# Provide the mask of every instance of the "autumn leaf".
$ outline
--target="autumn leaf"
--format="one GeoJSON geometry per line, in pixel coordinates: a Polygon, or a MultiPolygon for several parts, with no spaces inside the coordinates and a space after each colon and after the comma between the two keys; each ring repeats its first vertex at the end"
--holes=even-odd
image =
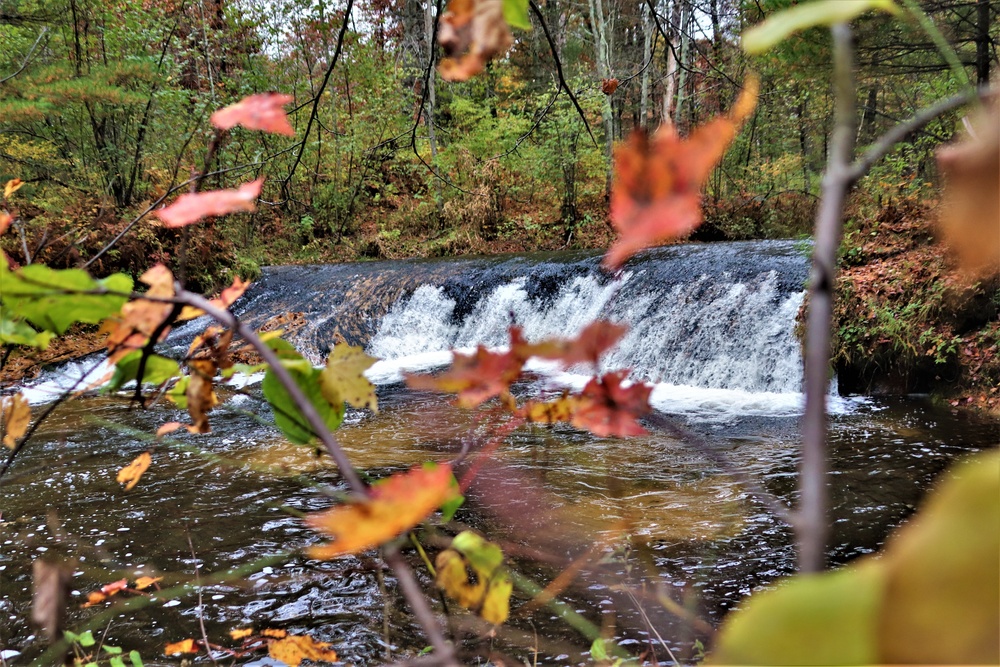
{"type": "MultiPolygon", "coordinates": [[[[252,283],[249,281],[244,281],[237,275],[231,285],[223,290],[218,297],[210,299],[211,304],[223,310],[228,309],[237,300],[242,296],[252,283]]],[[[195,318],[205,314],[203,310],[190,306],[184,306],[178,318],[183,321],[195,318]]]]}
{"type": "Polygon", "coordinates": [[[0,398],[0,429],[4,446],[12,449],[16,447],[17,442],[27,431],[31,418],[31,411],[29,403],[21,392],[13,395],[0,398]]]}
{"type": "Polygon", "coordinates": [[[86,608],[100,603],[122,591],[128,589],[128,580],[123,578],[114,582],[104,585],[97,591],[93,591],[89,593],[87,602],[82,606],[86,608]]]}
{"type": "Polygon", "coordinates": [[[143,590],[163,580],[163,577],[154,577],[144,576],[137,579],[134,588],[137,590],[143,590]]]}
{"type": "Polygon", "coordinates": [[[960,266],[971,273],[984,274],[1000,271],[1000,177],[1000,98],[988,113],[983,113],[972,126],[974,134],[960,143],[940,149],[938,153],[938,161],[945,178],[945,186],[941,220],[942,233],[945,243],[957,253],[960,266]]]}
{"type": "Polygon", "coordinates": [[[251,212],[255,210],[255,203],[260,194],[264,179],[260,178],[254,181],[246,183],[235,189],[218,190],[201,193],[190,193],[182,195],[171,205],[154,213],[163,221],[165,227],[174,228],[186,226],[210,216],[218,216],[241,211],[251,212]]]}
{"type": "Polygon", "coordinates": [[[288,636],[287,630],[270,628],[262,630],[260,634],[264,637],[277,638],[283,638],[288,636]]]}
{"type": "Polygon", "coordinates": [[[243,639],[252,635],[254,632],[253,628],[243,628],[241,629],[234,629],[230,631],[230,637],[235,640],[243,639]]]}
{"type": "Polygon", "coordinates": [[[620,83],[617,78],[611,78],[607,79],[602,79],[602,84],[601,88],[603,93],[609,96],[613,94],[617,89],[620,83]]]}
{"type": "Polygon", "coordinates": [[[143,452],[138,456],[127,466],[119,470],[116,479],[118,483],[125,484],[125,491],[129,491],[136,486],[142,476],[151,465],[151,454],[148,452],[143,452]]]}
{"type": "Polygon", "coordinates": [[[357,408],[368,408],[377,413],[377,399],[374,386],[362,373],[378,360],[366,354],[361,347],[338,343],[331,352],[319,378],[321,390],[327,401],[334,405],[340,402],[345,402],[357,408]]]}
{"type": "MultiPolygon", "coordinates": [[[[117,326],[108,337],[106,344],[111,354],[110,361],[114,362],[123,357],[130,351],[143,348],[157,328],[161,326],[172,310],[172,304],[143,298],[138,298],[124,304],[121,309],[117,326]]],[[[153,298],[172,298],[174,294],[174,277],[170,270],[159,262],[141,275],[139,280],[150,287],[144,295],[153,298]]],[[[160,335],[161,340],[169,333],[169,328],[164,328],[160,335]]]]}
{"type": "Polygon", "coordinates": [[[237,103],[216,111],[209,117],[212,125],[222,130],[227,130],[239,125],[245,128],[290,136],[294,136],[295,132],[288,119],[283,107],[294,100],[293,96],[272,92],[250,95],[237,103]]]}
{"type": "Polygon", "coordinates": [[[518,414],[531,422],[552,424],[560,422],[570,422],[579,406],[580,402],[576,396],[570,395],[567,390],[560,398],[549,402],[529,400],[518,410],[518,414]]]}
{"type": "Polygon", "coordinates": [[[214,390],[213,380],[216,370],[216,366],[213,360],[200,360],[189,360],[188,365],[191,371],[185,393],[188,412],[192,419],[192,424],[186,427],[190,433],[204,434],[211,432],[207,414],[209,410],[219,403],[218,398],[214,390]]]}
{"type": "Polygon", "coordinates": [[[5,185],[4,192],[4,199],[10,199],[11,195],[23,186],[24,182],[19,178],[9,180],[5,185]]]}
{"type": "Polygon", "coordinates": [[[359,553],[382,544],[417,525],[444,503],[457,495],[450,466],[443,464],[429,467],[415,468],[405,473],[398,473],[373,485],[368,499],[338,506],[326,511],[307,515],[306,522],[310,527],[334,539],[331,543],[310,548],[307,552],[309,557],[323,560],[342,555],[359,553]]]}
{"type": "Polygon", "coordinates": [[[615,173],[610,204],[610,218],[620,237],[606,254],[603,265],[616,271],[626,259],[643,249],[686,235],[702,222],[701,191],[711,171],[721,158],[743,122],[755,108],[758,89],[758,80],[751,76],[727,117],[715,119],[697,128],[685,139],[680,138],[673,124],[662,125],[651,139],[642,131],[634,131],[628,141],[615,148],[615,173]]]}
{"type": "Polygon", "coordinates": [[[628,371],[619,371],[606,374],[600,378],[592,378],[584,388],[578,398],[579,404],[575,406],[571,419],[573,425],[591,432],[601,437],[611,436],[622,437],[643,435],[647,432],[637,423],[636,418],[651,412],[648,400],[653,387],[638,382],[625,387],[622,383],[628,371]]]}
{"type": "Polygon", "coordinates": [[[627,326],[615,324],[604,320],[598,320],[585,327],[576,338],[567,340],[553,339],[534,344],[525,343],[512,327],[511,336],[511,348],[524,359],[532,356],[559,361],[567,366],[586,362],[596,365],[603,354],[617,343],[628,330],[627,326]]]}
{"type": "Polygon", "coordinates": [[[457,404],[462,407],[469,408],[477,406],[489,399],[507,393],[511,384],[519,378],[525,360],[515,352],[492,352],[480,345],[472,355],[454,353],[452,366],[447,370],[436,375],[405,375],[407,385],[414,389],[435,391],[458,394],[457,404]]]}
{"type": "Polygon", "coordinates": [[[328,648],[331,644],[324,642],[317,642],[309,636],[290,635],[286,637],[270,642],[268,649],[270,657],[285,663],[291,667],[298,667],[304,659],[322,662],[337,662],[337,654],[328,648]]]}
{"type": "Polygon", "coordinates": [[[194,639],[188,638],[179,642],[167,644],[164,650],[164,655],[174,655],[182,653],[197,653],[199,649],[197,647],[194,639]]]}
{"type": "Polygon", "coordinates": [[[483,70],[487,61],[505,52],[512,44],[513,38],[504,15],[503,0],[449,0],[446,11],[441,16],[437,40],[447,56],[440,61],[439,72],[444,79],[450,81],[464,81],[483,70]]]}
{"type": "Polygon", "coordinates": [[[509,600],[512,590],[512,582],[502,566],[503,554],[499,547],[470,531],[464,531],[454,538],[450,547],[438,554],[435,563],[437,571],[436,584],[462,606],[478,614],[486,621],[496,624],[504,623],[509,614],[509,600]],[[469,571],[474,575],[470,582],[469,571]]]}
{"type": "Polygon", "coordinates": [[[8,213],[4,211],[0,211],[0,235],[3,235],[9,227],[13,221],[13,217],[8,213]]]}

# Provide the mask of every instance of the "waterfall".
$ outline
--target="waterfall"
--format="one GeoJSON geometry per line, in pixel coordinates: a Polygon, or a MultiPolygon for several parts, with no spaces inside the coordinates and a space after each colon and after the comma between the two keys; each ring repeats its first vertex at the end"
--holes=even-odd
{"type": "MultiPolygon", "coordinates": [[[[237,306],[240,317],[255,327],[292,312],[303,325],[285,333],[292,343],[319,365],[334,341],[346,340],[380,359],[368,376],[379,384],[398,382],[402,370],[427,370],[447,364],[453,350],[469,350],[478,345],[499,348],[507,343],[509,325],[519,325],[529,341],[574,336],[597,318],[628,325],[626,337],[602,359],[602,370],[630,368],[632,379],[654,384],[653,403],[662,410],[692,414],[787,415],[801,411],[802,360],[794,330],[809,265],[802,244],[790,241],[751,242],[672,246],[649,251],[630,261],[618,276],[601,270],[599,254],[582,252],[443,260],[421,260],[317,266],[270,267],[237,306]]],[[[557,388],[580,385],[594,369],[557,369],[548,363],[529,366],[557,388]]],[[[184,350],[184,344],[174,339],[174,349],[184,350]]]]}

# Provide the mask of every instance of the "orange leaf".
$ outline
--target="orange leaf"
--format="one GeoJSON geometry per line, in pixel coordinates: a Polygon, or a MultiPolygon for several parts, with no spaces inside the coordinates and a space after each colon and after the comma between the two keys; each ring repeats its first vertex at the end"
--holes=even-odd
{"type": "Polygon", "coordinates": [[[176,421],[172,421],[162,425],[156,430],[155,435],[158,438],[175,431],[182,427],[184,425],[181,423],[176,421]]]}
{"type": "Polygon", "coordinates": [[[253,628],[244,628],[242,629],[234,629],[230,631],[230,635],[232,639],[237,640],[252,636],[254,631],[253,628]]]}
{"type": "Polygon", "coordinates": [[[292,102],[294,98],[290,95],[269,92],[249,96],[237,103],[216,111],[210,117],[211,124],[220,129],[227,130],[239,125],[251,130],[257,130],[290,136],[294,136],[295,132],[282,106],[292,102]]]}
{"type": "Polygon", "coordinates": [[[327,648],[331,645],[325,642],[317,642],[308,636],[297,636],[293,635],[282,639],[272,641],[268,648],[269,656],[274,659],[283,662],[291,667],[298,667],[303,659],[307,659],[322,662],[337,662],[337,656],[335,652],[327,648]]]}
{"type": "Polygon", "coordinates": [[[260,194],[264,179],[260,178],[252,182],[243,184],[237,189],[218,190],[201,193],[192,193],[181,195],[172,205],[154,212],[168,228],[182,227],[191,224],[209,216],[218,216],[241,211],[251,212],[255,210],[255,203],[260,194]]]}
{"type": "Polygon", "coordinates": [[[506,393],[513,382],[519,377],[524,361],[516,352],[492,352],[480,345],[472,356],[455,352],[451,368],[437,375],[406,375],[406,383],[410,388],[458,394],[457,402],[459,406],[469,408],[477,406],[491,398],[506,393]]]}
{"type": "Polygon", "coordinates": [[[618,87],[620,82],[617,78],[610,78],[608,79],[602,79],[602,92],[606,95],[610,96],[616,91],[618,87]]]}
{"type": "Polygon", "coordinates": [[[4,234],[10,225],[13,221],[13,217],[8,213],[4,211],[0,211],[0,235],[4,234]]]}
{"type": "MultiPolygon", "coordinates": [[[[149,338],[168,316],[172,308],[172,304],[139,298],[123,305],[117,328],[108,336],[107,347],[115,352],[114,358],[119,358],[132,349],[139,349],[144,347],[149,338]]],[[[159,262],[141,275],[139,280],[148,285],[147,296],[157,298],[170,298],[174,296],[174,279],[170,270],[159,262]]],[[[165,337],[169,330],[165,328],[160,337],[165,337]]]]}
{"type": "MultiPolygon", "coordinates": [[[[224,289],[219,297],[211,299],[210,303],[221,309],[226,309],[242,296],[252,283],[248,281],[243,281],[237,276],[230,287],[224,289]]],[[[192,306],[185,306],[179,316],[178,320],[187,320],[199,317],[205,312],[192,306]]]]}
{"type": "Polygon", "coordinates": [[[335,542],[310,548],[307,553],[311,558],[326,559],[341,555],[358,553],[378,546],[419,524],[431,513],[457,493],[452,483],[452,474],[450,466],[443,464],[428,468],[415,468],[405,473],[397,473],[371,487],[369,499],[332,508],[326,511],[307,515],[306,522],[310,527],[333,538],[335,542]]]}
{"type": "Polygon", "coordinates": [[[216,370],[216,366],[213,360],[200,359],[188,361],[188,365],[191,370],[190,377],[186,392],[188,412],[192,419],[192,424],[186,428],[192,433],[211,433],[207,414],[210,409],[219,403],[218,398],[213,389],[213,380],[216,370]]]}
{"type": "Polygon", "coordinates": [[[156,583],[163,580],[163,577],[152,577],[145,576],[137,578],[134,588],[137,590],[143,590],[156,583]]]}
{"type": "Polygon", "coordinates": [[[112,596],[125,589],[128,587],[128,581],[124,578],[108,584],[101,587],[100,591],[108,596],[112,596]]]}
{"type": "MultiPolygon", "coordinates": [[[[119,470],[116,478],[118,483],[125,484],[125,492],[135,487],[141,477],[151,464],[151,455],[148,451],[142,453],[138,456],[127,466],[119,470]]],[[[107,593],[109,591],[102,589],[102,591],[107,593]]]]}
{"type": "Polygon", "coordinates": [[[260,634],[264,637],[279,638],[283,638],[288,636],[287,630],[279,629],[264,629],[260,634]]]}
{"type": "Polygon", "coordinates": [[[616,344],[628,330],[626,326],[614,324],[608,321],[598,320],[585,327],[575,339],[567,340],[550,340],[535,344],[524,343],[519,334],[511,330],[511,348],[525,358],[533,356],[560,361],[568,366],[578,363],[587,362],[597,365],[601,355],[616,344]]]}
{"type": "Polygon", "coordinates": [[[611,269],[618,269],[623,262],[640,250],[687,234],[702,222],[701,191],[711,171],[721,158],[743,122],[753,110],[756,104],[758,81],[750,77],[728,117],[715,119],[697,128],[685,139],[681,139],[673,125],[662,125],[651,140],[643,131],[635,131],[626,143],[615,148],[615,177],[610,204],[610,220],[620,236],[605,256],[604,265],[611,269]]]}
{"type": "Polygon", "coordinates": [[[573,425],[587,430],[601,437],[609,436],[626,437],[646,434],[645,430],[637,423],[636,418],[651,411],[648,400],[653,387],[640,383],[634,383],[627,387],[622,386],[622,382],[628,371],[619,371],[606,374],[600,378],[591,379],[581,393],[571,419],[573,425]]]}
{"type": "Polygon", "coordinates": [[[107,596],[102,593],[97,591],[93,591],[88,594],[88,598],[86,603],[81,607],[85,608],[93,606],[99,604],[107,599],[107,596]]]}
{"type": "Polygon", "coordinates": [[[12,449],[16,447],[18,441],[27,431],[31,418],[31,410],[27,399],[20,393],[0,398],[0,429],[3,445],[12,449]]]}
{"type": "Polygon", "coordinates": [[[169,655],[173,655],[181,653],[197,653],[198,651],[194,639],[189,638],[175,643],[167,644],[164,650],[164,654],[169,655]]]}
{"type": "Polygon", "coordinates": [[[938,161],[946,181],[941,219],[944,240],[957,254],[961,267],[973,273],[989,273],[1000,271],[1000,180],[1000,99],[988,114],[984,113],[972,127],[974,134],[961,143],[938,150],[938,161]]]}
{"type": "Polygon", "coordinates": [[[4,198],[9,199],[11,195],[23,186],[24,182],[19,178],[15,178],[8,181],[5,186],[4,191],[4,198]]]}
{"type": "Polygon", "coordinates": [[[487,61],[507,50],[514,40],[504,18],[502,0],[449,0],[446,11],[441,16],[438,34],[438,41],[447,56],[440,61],[439,72],[444,79],[450,81],[463,81],[482,71],[487,61]]]}

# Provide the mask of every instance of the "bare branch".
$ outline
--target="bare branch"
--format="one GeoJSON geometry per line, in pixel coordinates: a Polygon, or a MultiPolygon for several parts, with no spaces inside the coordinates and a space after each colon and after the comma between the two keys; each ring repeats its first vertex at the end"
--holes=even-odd
{"type": "Polygon", "coordinates": [[[35,51],[42,39],[46,34],[48,30],[48,27],[44,27],[30,49],[21,65],[16,71],[0,80],[0,84],[4,83],[20,74],[28,65],[35,51]]]}

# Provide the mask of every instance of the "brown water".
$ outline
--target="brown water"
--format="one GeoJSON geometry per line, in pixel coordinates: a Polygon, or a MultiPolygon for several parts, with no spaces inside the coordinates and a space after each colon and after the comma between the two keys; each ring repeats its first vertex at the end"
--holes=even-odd
{"type": "MultiPolygon", "coordinates": [[[[241,578],[203,588],[201,609],[196,595],[158,597],[151,605],[112,617],[107,642],[141,652],[147,664],[172,663],[161,654],[164,643],[200,636],[199,615],[211,640],[232,647],[227,631],[239,626],[280,627],[332,643],[344,662],[363,665],[414,653],[426,645],[387,573],[383,595],[374,560],[353,557],[327,562],[305,560],[295,551],[318,540],[293,513],[329,507],[328,488],[340,488],[338,474],[310,449],[286,444],[275,429],[252,416],[267,411],[254,389],[229,401],[212,418],[212,435],[179,437],[177,446],[158,445],[153,466],[134,491],[124,493],[114,481],[115,472],[150,444],[139,435],[182,415],[164,405],[148,411],[128,410],[123,398],[88,398],[59,409],[13,466],[0,491],[0,650],[21,652],[11,664],[27,664],[42,649],[29,624],[31,560],[60,553],[76,559],[69,627],[81,630],[109,605],[79,609],[88,592],[122,577],[163,576],[165,587],[250,564],[270,554],[288,553],[288,557],[241,578]]],[[[623,647],[637,655],[654,643],[646,618],[680,659],[691,659],[694,639],[708,637],[663,608],[656,595],[666,596],[712,626],[747,593],[794,568],[789,532],[726,474],[683,443],[661,434],[628,440],[600,439],[565,428],[523,428],[507,436],[456,520],[488,532],[503,543],[516,569],[545,585],[570,561],[595,544],[594,557],[560,598],[593,622],[611,627],[623,647]],[[551,563],[529,559],[528,548],[542,551],[551,563]],[[500,511],[489,504],[498,495],[506,503],[500,511]]],[[[1000,428],[911,399],[862,404],[832,422],[831,444],[834,535],[829,554],[837,564],[877,549],[889,530],[908,516],[932,482],[954,457],[1000,442],[1000,428]]],[[[357,467],[377,476],[426,461],[452,459],[469,433],[488,439],[494,428],[436,397],[393,386],[380,387],[380,414],[350,413],[338,436],[357,467]]],[[[722,423],[688,424],[728,456],[734,466],[789,502],[793,501],[798,438],[796,418],[744,417],[722,423]]],[[[486,655],[491,649],[541,664],[576,664],[590,644],[547,609],[523,613],[527,594],[515,591],[510,629],[493,638],[480,638],[452,628],[466,649],[486,655]]],[[[663,647],[656,648],[659,661],[670,660],[663,647]]]]}

